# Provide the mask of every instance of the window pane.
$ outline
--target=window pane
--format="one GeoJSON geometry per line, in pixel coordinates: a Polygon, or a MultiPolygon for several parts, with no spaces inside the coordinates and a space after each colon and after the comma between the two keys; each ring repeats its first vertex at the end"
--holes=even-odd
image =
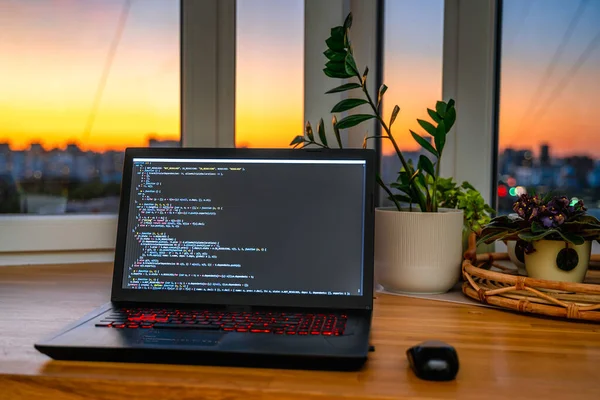
{"type": "Polygon", "coordinates": [[[597,106],[600,102],[600,1],[546,0],[542,2],[504,0],[502,29],[498,177],[498,205],[500,213],[510,213],[517,194],[525,191],[543,193],[553,190],[583,199],[592,213],[600,217],[600,149],[597,145],[600,123],[597,117],[597,106]]]}
{"type": "Polygon", "coordinates": [[[236,147],[289,147],[290,139],[303,132],[304,68],[304,0],[238,0],[237,6],[236,102],[235,141],[236,147]]]}
{"type": "MultiPolygon", "coordinates": [[[[416,163],[420,154],[419,146],[410,134],[409,129],[427,136],[416,121],[417,118],[429,120],[426,109],[435,106],[435,102],[442,97],[443,28],[444,0],[386,0],[384,4],[384,68],[383,81],[388,87],[384,104],[384,120],[389,121],[391,113],[395,105],[399,105],[401,110],[393,126],[392,133],[406,157],[416,163]]],[[[383,180],[386,184],[395,181],[401,165],[390,142],[384,139],[382,143],[381,174],[383,180]]],[[[385,193],[381,192],[381,205],[391,205],[385,193]]]]}
{"type": "Polygon", "coordinates": [[[128,146],[178,146],[180,138],[179,2],[170,0],[90,0],[68,1],[51,0],[25,1],[0,0],[0,152],[0,213],[37,213],[50,214],[65,213],[116,212],[117,208],[124,148],[128,146]]]}

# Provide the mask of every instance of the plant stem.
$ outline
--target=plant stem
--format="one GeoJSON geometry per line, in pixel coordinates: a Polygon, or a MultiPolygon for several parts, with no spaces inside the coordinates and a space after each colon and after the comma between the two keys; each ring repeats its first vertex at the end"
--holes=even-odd
{"type": "MultiPolygon", "coordinates": [[[[377,183],[381,186],[388,195],[395,205],[399,212],[400,210],[401,212],[401,206],[399,202],[395,199],[393,194],[385,184],[380,177],[378,173],[376,179],[377,183]]],[[[412,207],[412,202],[411,205],[412,207]]]]}
{"type": "Polygon", "coordinates": [[[438,154],[437,160],[434,179],[433,188],[432,212],[437,212],[438,210],[437,193],[437,186],[438,180],[440,173],[440,167],[441,153],[438,154]]]}
{"type": "Polygon", "coordinates": [[[319,143],[315,141],[305,141],[306,144],[299,149],[301,149],[305,148],[310,145],[313,144],[314,144],[323,148],[329,148],[329,147],[319,143]]]}
{"type": "MultiPolygon", "coordinates": [[[[361,77],[357,73],[357,78],[358,78],[369,104],[375,114],[376,119],[377,119],[382,127],[385,131],[395,150],[397,155],[401,162],[403,167],[411,176],[414,172],[410,166],[406,161],[400,149],[391,132],[391,127],[388,127],[380,115],[378,110],[371,97],[366,87],[366,84],[362,86],[362,81],[361,77]]],[[[426,211],[427,203],[423,196],[422,192],[413,188],[413,195],[417,198],[420,207],[422,211],[426,211]]]]}

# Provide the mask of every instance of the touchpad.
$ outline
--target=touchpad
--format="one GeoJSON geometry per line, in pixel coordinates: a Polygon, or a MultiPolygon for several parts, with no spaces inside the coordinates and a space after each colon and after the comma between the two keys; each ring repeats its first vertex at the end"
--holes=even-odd
{"type": "Polygon", "coordinates": [[[214,346],[218,344],[223,337],[225,333],[211,332],[187,332],[163,330],[149,330],[139,337],[138,342],[140,344],[152,345],[195,346],[214,346]]]}

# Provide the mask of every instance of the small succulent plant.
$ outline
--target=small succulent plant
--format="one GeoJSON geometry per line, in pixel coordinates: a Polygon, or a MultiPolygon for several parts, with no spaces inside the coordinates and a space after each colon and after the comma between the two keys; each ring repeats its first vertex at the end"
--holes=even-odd
{"type": "Polygon", "coordinates": [[[564,196],[553,196],[549,195],[542,197],[535,195],[521,194],[513,206],[515,214],[500,216],[495,218],[483,228],[479,242],[491,243],[497,240],[514,240],[523,241],[527,243],[524,247],[525,254],[529,254],[535,251],[532,242],[543,239],[550,240],[558,240],[577,245],[583,244],[587,240],[597,240],[600,236],[600,221],[596,218],[586,214],[586,209],[582,200],[575,198],[570,199],[564,196]]]}

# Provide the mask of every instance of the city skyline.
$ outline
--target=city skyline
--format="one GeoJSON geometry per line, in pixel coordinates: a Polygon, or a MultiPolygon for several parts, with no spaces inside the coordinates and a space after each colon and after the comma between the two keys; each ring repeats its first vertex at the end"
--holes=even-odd
{"type": "MultiPolygon", "coordinates": [[[[32,3],[0,0],[0,25],[7,40],[0,41],[0,53],[13,55],[0,62],[0,142],[10,142],[13,149],[27,149],[30,142],[41,142],[45,148],[64,148],[68,142],[76,142],[84,149],[99,151],[146,145],[150,132],[162,140],[178,140],[180,131],[179,76],[179,2],[160,0],[133,1],[96,110],[92,112],[110,47],[124,9],[125,0],[56,0],[32,3]]],[[[595,23],[600,17],[600,2],[566,2],[558,0],[521,2],[506,0],[504,13],[500,99],[500,148],[530,148],[535,155],[542,141],[551,143],[555,155],[584,154],[600,159],[600,149],[589,145],[600,130],[600,122],[593,118],[600,78],[600,33],[595,23]]],[[[291,137],[303,131],[303,1],[254,0],[238,2],[238,56],[236,103],[236,144],[257,147],[288,147],[291,137]],[[276,36],[272,33],[285,28],[288,34],[276,36]]],[[[420,130],[415,119],[426,117],[425,109],[441,97],[442,74],[443,0],[386,2],[386,51],[384,81],[390,87],[384,109],[386,116],[395,103],[402,109],[395,127],[395,134],[402,147],[412,151],[417,148],[408,130],[420,130]],[[429,28],[423,32],[423,20],[429,28]]],[[[323,118],[328,119],[328,110],[323,110],[323,118]]],[[[463,117],[457,103],[458,118],[463,117]]]]}

